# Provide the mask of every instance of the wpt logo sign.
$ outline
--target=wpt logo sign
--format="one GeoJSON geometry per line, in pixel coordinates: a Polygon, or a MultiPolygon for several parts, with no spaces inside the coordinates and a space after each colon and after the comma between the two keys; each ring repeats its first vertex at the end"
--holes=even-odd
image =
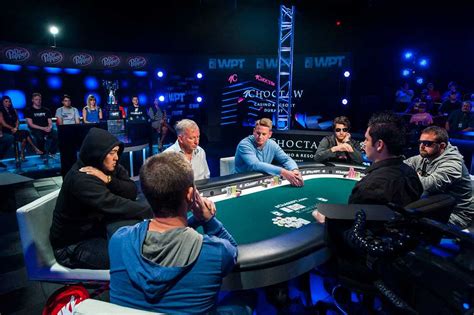
{"type": "Polygon", "coordinates": [[[256,68],[259,69],[276,69],[278,66],[278,62],[277,58],[257,58],[256,61],[256,68]]]}
{"type": "Polygon", "coordinates": [[[119,57],[115,55],[110,55],[108,56],[104,56],[100,59],[100,63],[105,67],[115,67],[119,65],[120,63],[121,62],[119,57]]]}
{"type": "Polygon", "coordinates": [[[21,47],[7,47],[4,51],[4,55],[8,60],[15,61],[25,61],[25,60],[29,59],[30,55],[31,55],[28,49],[21,47]]]}
{"type": "Polygon", "coordinates": [[[57,51],[51,50],[46,50],[48,51],[44,51],[39,54],[40,58],[44,63],[51,64],[56,64],[62,62],[63,58],[63,54],[57,51]]]}
{"type": "Polygon", "coordinates": [[[145,66],[146,66],[147,62],[146,58],[142,56],[133,56],[135,57],[131,57],[128,59],[128,63],[131,68],[141,68],[145,66]]]}
{"type": "Polygon", "coordinates": [[[242,69],[244,65],[245,61],[245,59],[232,59],[228,58],[224,59],[214,58],[209,58],[209,69],[231,69],[238,68],[242,69]]]}
{"type": "Polygon", "coordinates": [[[71,59],[72,59],[73,64],[79,66],[86,66],[91,65],[94,59],[92,55],[85,53],[78,53],[73,55],[72,55],[71,59]]]}
{"type": "Polygon", "coordinates": [[[177,102],[179,101],[184,102],[184,99],[185,93],[169,93],[168,96],[168,100],[171,102],[177,102]]]}
{"type": "Polygon", "coordinates": [[[347,57],[343,56],[322,56],[318,57],[306,57],[305,60],[305,68],[328,68],[336,66],[338,67],[342,67],[342,64],[343,60],[347,57]]]}

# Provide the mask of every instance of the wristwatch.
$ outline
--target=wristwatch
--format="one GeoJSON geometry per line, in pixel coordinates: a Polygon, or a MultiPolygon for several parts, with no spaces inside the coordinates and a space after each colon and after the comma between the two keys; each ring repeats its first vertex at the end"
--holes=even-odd
{"type": "Polygon", "coordinates": [[[109,184],[111,182],[112,178],[110,175],[107,175],[107,184],[109,184]]]}

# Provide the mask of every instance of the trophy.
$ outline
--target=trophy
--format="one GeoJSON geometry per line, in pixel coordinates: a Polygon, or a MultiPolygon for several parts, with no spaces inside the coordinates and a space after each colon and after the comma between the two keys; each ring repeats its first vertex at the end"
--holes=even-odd
{"type": "Polygon", "coordinates": [[[112,134],[118,137],[123,136],[125,129],[125,127],[115,94],[116,90],[119,88],[119,84],[117,80],[113,81],[103,80],[102,85],[106,88],[108,96],[107,101],[107,121],[108,131],[112,134]]]}

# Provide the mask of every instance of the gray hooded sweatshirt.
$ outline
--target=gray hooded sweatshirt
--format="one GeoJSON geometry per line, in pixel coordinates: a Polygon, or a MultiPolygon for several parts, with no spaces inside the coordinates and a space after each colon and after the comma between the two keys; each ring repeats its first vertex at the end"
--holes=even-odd
{"type": "Polygon", "coordinates": [[[432,195],[444,193],[449,194],[454,197],[456,201],[456,205],[450,217],[449,222],[462,228],[469,227],[474,216],[474,211],[471,182],[469,173],[464,163],[463,158],[456,147],[448,143],[448,145],[443,153],[438,157],[430,161],[430,160],[419,155],[409,158],[404,161],[407,165],[411,166],[420,176],[420,180],[423,186],[424,191],[424,195],[432,195]]]}

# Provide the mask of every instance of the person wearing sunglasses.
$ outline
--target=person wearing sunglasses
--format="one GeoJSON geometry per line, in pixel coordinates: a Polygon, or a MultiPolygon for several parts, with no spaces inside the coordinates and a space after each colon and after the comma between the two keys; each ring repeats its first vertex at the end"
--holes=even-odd
{"type": "Polygon", "coordinates": [[[334,134],[323,138],[320,142],[314,157],[315,161],[320,163],[329,162],[340,162],[352,164],[362,164],[363,161],[359,143],[351,138],[349,131],[350,127],[350,122],[348,118],[344,116],[338,116],[333,121],[333,126],[334,134]]]}
{"type": "Polygon", "coordinates": [[[180,152],[164,152],[147,159],[140,172],[140,179],[142,190],[154,213],[154,218],[143,221],[133,226],[121,228],[112,236],[109,247],[110,263],[110,301],[115,304],[162,313],[203,314],[213,311],[223,279],[235,266],[237,258],[237,244],[231,235],[214,215],[216,210],[213,202],[201,196],[194,185],[194,173],[191,165],[180,152]],[[202,227],[203,235],[195,231],[198,226],[202,227]],[[188,211],[192,211],[192,216],[188,216],[188,211]]]}
{"type": "Polygon", "coordinates": [[[415,170],[418,174],[424,190],[424,195],[431,195],[443,193],[449,194],[453,196],[457,202],[448,222],[464,229],[470,225],[474,216],[474,209],[472,197],[472,190],[470,176],[462,156],[456,147],[451,145],[448,140],[448,134],[446,130],[437,126],[432,126],[424,129],[420,135],[419,144],[419,155],[408,158],[404,162],[415,170]]]}

